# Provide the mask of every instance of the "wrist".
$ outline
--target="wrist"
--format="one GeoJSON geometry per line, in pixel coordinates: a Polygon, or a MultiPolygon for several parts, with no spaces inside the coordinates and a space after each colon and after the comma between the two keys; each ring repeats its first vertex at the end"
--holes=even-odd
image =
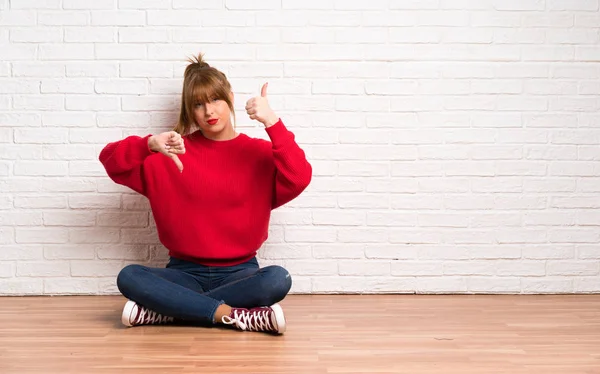
{"type": "Polygon", "coordinates": [[[279,121],[279,117],[273,113],[272,115],[267,118],[263,124],[264,124],[266,128],[270,127],[277,123],[279,121]]]}
{"type": "Polygon", "coordinates": [[[154,141],[154,137],[153,135],[148,138],[148,143],[147,145],[150,152],[154,153],[158,152],[153,149],[154,141]]]}

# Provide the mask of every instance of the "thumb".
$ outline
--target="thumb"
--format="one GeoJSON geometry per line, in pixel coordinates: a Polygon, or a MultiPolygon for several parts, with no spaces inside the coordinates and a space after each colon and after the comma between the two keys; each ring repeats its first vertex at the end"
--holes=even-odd
{"type": "Polygon", "coordinates": [[[181,161],[176,154],[169,154],[169,156],[175,163],[180,172],[184,171],[183,170],[183,165],[181,161]]]}
{"type": "Polygon", "coordinates": [[[261,89],[261,97],[266,97],[267,95],[267,90],[268,82],[264,84],[261,89]]]}

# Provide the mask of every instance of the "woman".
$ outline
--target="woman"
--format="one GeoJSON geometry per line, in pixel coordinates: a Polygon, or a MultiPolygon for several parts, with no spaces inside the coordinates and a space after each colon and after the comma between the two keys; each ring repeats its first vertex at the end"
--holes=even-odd
{"type": "Polygon", "coordinates": [[[101,152],[99,158],[113,182],[127,186],[149,199],[160,240],[169,251],[170,261],[165,268],[154,268],[138,265],[128,265],[118,274],[117,285],[122,294],[129,299],[123,310],[122,321],[127,326],[178,321],[231,325],[241,330],[283,333],[286,327],[282,307],[278,304],[287,294],[292,285],[289,273],[280,266],[259,267],[255,255],[267,237],[271,210],[283,205],[298,196],[311,182],[312,168],[294,137],[270,108],[267,98],[267,83],[262,87],[261,95],[248,101],[245,109],[250,118],[259,121],[264,125],[270,141],[250,137],[235,130],[234,97],[230,84],[223,73],[207,64],[199,54],[185,69],[179,122],[173,131],[143,137],[133,136],[108,144],[101,152]]]}

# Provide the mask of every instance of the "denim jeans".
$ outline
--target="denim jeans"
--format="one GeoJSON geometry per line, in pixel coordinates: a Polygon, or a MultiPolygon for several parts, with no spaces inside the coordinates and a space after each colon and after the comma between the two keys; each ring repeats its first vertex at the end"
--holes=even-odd
{"type": "Polygon", "coordinates": [[[224,303],[232,307],[250,308],[260,306],[268,306],[282,300],[290,290],[292,283],[290,275],[284,268],[275,265],[260,268],[256,258],[235,266],[215,267],[201,265],[175,258],[171,258],[166,268],[153,268],[140,265],[129,265],[122,269],[117,278],[117,285],[121,293],[127,298],[147,308],[163,315],[173,317],[177,320],[212,324],[215,312],[219,305],[224,303]]]}

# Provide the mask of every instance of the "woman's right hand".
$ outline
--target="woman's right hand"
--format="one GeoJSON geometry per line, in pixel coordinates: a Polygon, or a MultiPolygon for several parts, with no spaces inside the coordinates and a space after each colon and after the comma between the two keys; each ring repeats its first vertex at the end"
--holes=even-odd
{"type": "Polygon", "coordinates": [[[155,152],[159,152],[173,160],[181,173],[183,169],[183,165],[177,155],[185,153],[185,148],[184,141],[180,134],[174,131],[171,131],[151,136],[148,141],[148,146],[151,151],[155,152]]]}

